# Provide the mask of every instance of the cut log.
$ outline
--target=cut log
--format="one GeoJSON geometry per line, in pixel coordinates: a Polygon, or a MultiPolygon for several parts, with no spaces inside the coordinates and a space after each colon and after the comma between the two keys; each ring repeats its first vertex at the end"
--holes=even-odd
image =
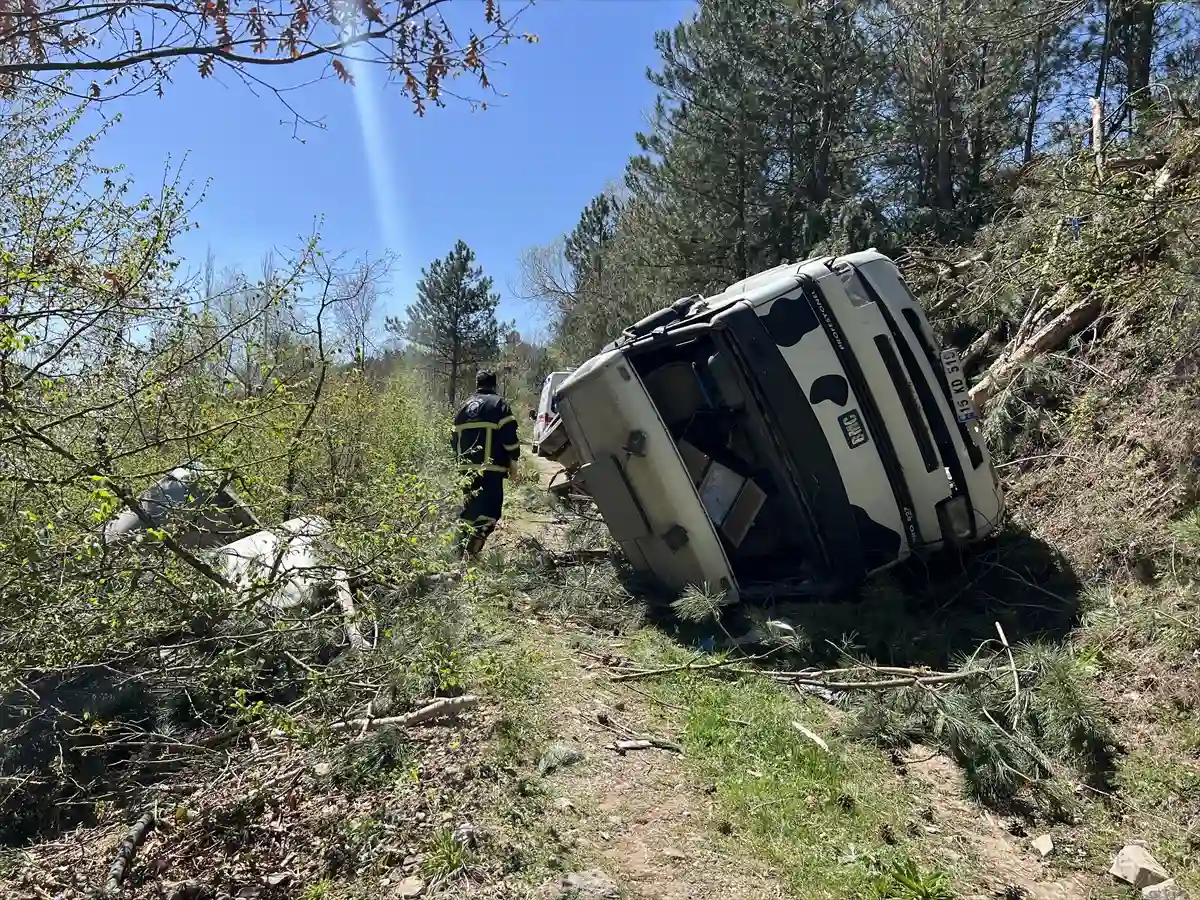
{"type": "Polygon", "coordinates": [[[1023,366],[1045,353],[1056,349],[1072,336],[1095,321],[1103,307],[1102,299],[1093,293],[1071,304],[1061,313],[1035,333],[1030,339],[1019,345],[989,368],[981,381],[970,390],[970,397],[977,409],[982,409],[994,395],[1009,385],[1023,366]]]}
{"type": "Polygon", "coordinates": [[[1155,153],[1142,156],[1130,157],[1114,157],[1105,159],[1105,168],[1109,171],[1144,170],[1155,171],[1162,168],[1167,162],[1169,156],[1164,152],[1160,151],[1155,153]]]}

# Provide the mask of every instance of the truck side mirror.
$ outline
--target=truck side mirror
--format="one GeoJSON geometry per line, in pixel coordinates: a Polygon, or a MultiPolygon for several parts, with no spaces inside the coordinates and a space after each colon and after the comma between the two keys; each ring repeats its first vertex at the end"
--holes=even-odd
{"type": "Polygon", "coordinates": [[[536,410],[531,408],[528,413],[529,420],[536,420],[537,415],[536,410]]]}

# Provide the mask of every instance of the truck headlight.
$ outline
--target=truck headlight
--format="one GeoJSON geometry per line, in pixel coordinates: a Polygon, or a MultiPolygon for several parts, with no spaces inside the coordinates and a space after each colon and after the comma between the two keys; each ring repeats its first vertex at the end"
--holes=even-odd
{"type": "Polygon", "coordinates": [[[944,500],[935,506],[940,528],[945,539],[953,543],[957,543],[968,540],[974,535],[974,526],[973,513],[965,496],[959,496],[944,500]]]}

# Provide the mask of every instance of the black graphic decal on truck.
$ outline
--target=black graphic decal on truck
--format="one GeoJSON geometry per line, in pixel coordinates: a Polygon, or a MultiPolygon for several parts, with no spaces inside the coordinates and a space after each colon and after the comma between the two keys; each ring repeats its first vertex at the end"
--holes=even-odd
{"type": "Polygon", "coordinates": [[[769,311],[762,319],[768,332],[777,345],[783,347],[792,347],[799,343],[806,335],[819,327],[819,323],[809,303],[802,297],[789,297],[785,296],[778,299],[773,303],[769,311]]]}
{"type": "Polygon", "coordinates": [[[827,401],[831,401],[838,406],[845,406],[849,397],[849,386],[847,381],[842,375],[830,373],[818,377],[813,383],[809,392],[809,401],[814,405],[827,401]]]}

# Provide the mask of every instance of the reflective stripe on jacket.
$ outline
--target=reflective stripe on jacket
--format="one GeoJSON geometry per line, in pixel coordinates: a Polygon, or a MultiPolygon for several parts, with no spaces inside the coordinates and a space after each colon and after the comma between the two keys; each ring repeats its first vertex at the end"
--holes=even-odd
{"type": "Polygon", "coordinates": [[[519,458],[520,450],[516,419],[506,401],[497,394],[478,392],[470,396],[455,416],[452,447],[463,470],[508,473],[510,463],[519,458]]]}

